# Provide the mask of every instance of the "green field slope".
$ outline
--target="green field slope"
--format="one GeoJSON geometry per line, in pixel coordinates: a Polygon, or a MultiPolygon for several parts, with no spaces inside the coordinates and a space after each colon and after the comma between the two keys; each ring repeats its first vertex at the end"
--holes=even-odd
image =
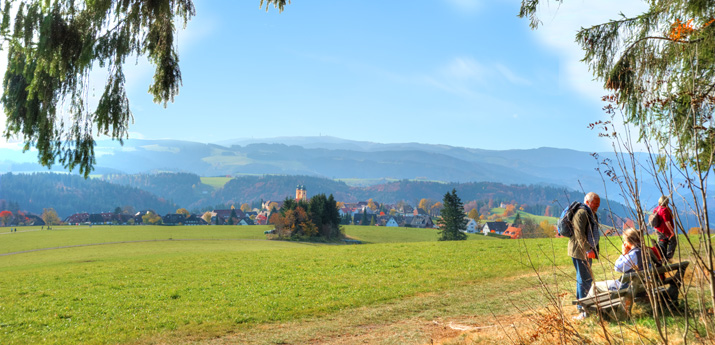
{"type": "Polygon", "coordinates": [[[347,234],[371,242],[393,242],[362,245],[327,245],[262,240],[265,227],[162,227],[123,227],[64,228],[50,231],[32,231],[0,234],[0,248],[3,254],[25,250],[100,243],[104,244],[46,250],[0,256],[0,316],[0,344],[44,343],[49,344],[106,344],[146,342],[158,337],[169,343],[183,339],[204,339],[274,322],[285,322],[323,316],[356,308],[381,304],[427,293],[435,293],[478,282],[498,281],[530,272],[521,260],[519,241],[497,240],[449,242],[435,242],[436,231],[429,229],[394,229],[371,227],[347,227],[347,234]]]}

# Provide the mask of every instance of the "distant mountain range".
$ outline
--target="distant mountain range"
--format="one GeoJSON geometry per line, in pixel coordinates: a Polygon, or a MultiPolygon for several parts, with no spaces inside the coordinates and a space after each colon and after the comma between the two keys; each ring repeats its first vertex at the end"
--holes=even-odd
{"type": "MultiPolygon", "coordinates": [[[[303,175],[348,181],[352,185],[366,185],[406,179],[413,180],[451,182],[492,182],[510,184],[557,186],[571,190],[604,192],[604,184],[611,194],[618,194],[621,190],[597,172],[598,160],[590,153],[566,149],[546,148],[501,151],[416,143],[382,144],[321,136],[317,137],[293,137],[234,140],[211,144],[174,140],[149,140],[133,139],[125,141],[124,147],[113,141],[99,141],[95,151],[98,156],[94,174],[129,174],[163,172],[184,172],[201,176],[290,175],[303,175]]],[[[0,172],[31,172],[48,170],[35,163],[36,158],[31,151],[23,155],[14,150],[0,149],[0,172]]],[[[641,197],[645,200],[656,200],[659,194],[652,184],[641,181],[641,197]]],[[[598,159],[614,159],[613,153],[597,153],[598,159]]],[[[51,171],[62,172],[62,167],[54,167],[51,171]]]]}

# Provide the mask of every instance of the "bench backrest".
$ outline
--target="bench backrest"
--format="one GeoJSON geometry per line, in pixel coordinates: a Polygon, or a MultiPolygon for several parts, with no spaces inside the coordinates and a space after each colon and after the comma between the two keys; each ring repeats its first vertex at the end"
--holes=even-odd
{"type": "Polygon", "coordinates": [[[635,294],[645,291],[646,282],[653,281],[655,287],[667,284],[680,284],[683,275],[689,264],[688,260],[673,264],[666,264],[660,267],[628,273],[623,275],[620,279],[622,284],[628,283],[635,294]],[[673,276],[661,281],[660,277],[667,272],[676,272],[673,276]]]}

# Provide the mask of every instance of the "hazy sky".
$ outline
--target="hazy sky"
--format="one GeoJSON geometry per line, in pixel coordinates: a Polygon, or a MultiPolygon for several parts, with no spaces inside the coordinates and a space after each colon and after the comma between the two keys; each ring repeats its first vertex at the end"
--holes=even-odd
{"type": "Polygon", "coordinates": [[[588,1],[567,0],[560,8],[554,3],[542,10],[543,27],[533,32],[527,20],[516,18],[521,0],[341,1],[318,1],[295,0],[283,11],[258,9],[259,0],[195,0],[197,15],[178,36],[183,83],[179,96],[166,109],[154,103],[147,91],[154,69],[141,58],[139,65],[128,69],[127,82],[135,121],[129,138],[170,139],[210,142],[239,138],[328,135],[348,139],[387,143],[416,142],[490,149],[536,148],[545,146],[590,151],[608,150],[610,144],[586,127],[591,122],[605,118],[600,99],[605,93],[580,61],[582,54],[573,41],[576,29],[617,17],[620,10],[630,16],[645,8],[641,1],[610,0],[588,1]]]}

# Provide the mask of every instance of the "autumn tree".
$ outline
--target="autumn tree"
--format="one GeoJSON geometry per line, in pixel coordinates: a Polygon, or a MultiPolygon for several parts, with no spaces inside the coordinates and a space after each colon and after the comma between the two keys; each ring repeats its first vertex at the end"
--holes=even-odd
{"type": "Polygon", "coordinates": [[[154,213],[154,212],[149,211],[144,215],[142,216],[142,220],[144,224],[155,225],[159,225],[163,223],[162,218],[162,217],[154,213]]]}
{"type": "Polygon", "coordinates": [[[243,203],[242,205],[241,203],[240,210],[243,212],[247,212],[251,211],[251,206],[247,203],[243,203]]]}
{"type": "Polygon", "coordinates": [[[426,212],[429,210],[433,203],[433,201],[429,199],[425,198],[422,198],[418,204],[418,207],[426,212]]]}
{"type": "Polygon", "coordinates": [[[477,208],[473,208],[469,211],[468,216],[468,218],[470,218],[474,220],[479,220],[479,214],[476,209],[477,208]]]}
{"type": "Polygon", "coordinates": [[[457,196],[456,189],[453,189],[451,193],[446,193],[443,199],[444,208],[442,209],[441,218],[439,221],[440,235],[439,241],[452,240],[465,240],[468,236],[461,230],[466,230],[467,220],[464,212],[464,208],[460,198],[457,196]]]}
{"type": "Polygon", "coordinates": [[[122,213],[130,215],[134,215],[136,212],[134,207],[130,205],[127,205],[122,208],[122,213]]]}
{"type": "Polygon", "coordinates": [[[56,212],[53,208],[44,208],[41,217],[47,226],[58,225],[62,222],[61,221],[56,212]]]}
{"type": "Polygon", "coordinates": [[[529,218],[524,218],[520,227],[522,230],[522,238],[541,238],[545,237],[544,233],[541,228],[533,219],[529,218]]]}
{"type": "Polygon", "coordinates": [[[378,205],[374,202],[372,198],[370,198],[367,205],[372,211],[376,211],[378,209],[378,205]]]}
{"type": "Polygon", "coordinates": [[[487,218],[490,216],[491,212],[491,208],[486,205],[486,204],[481,206],[478,212],[481,216],[487,218]]]}
{"type": "Polygon", "coordinates": [[[0,212],[0,220],[2,220],[2,222],[3,226],[7,226],[10,222],[13,215],[11,211],[5,210],[4,210],[0,212]]]}
{"type": "Polygon", "coordinates": [[[180,208],[176,210],[177,215],[178,214],[181,214],[185,216],[185,217],[189,217],[190,216],[190,212],[184,208],[180,208]]]}
{"type": "Polygon", "coordinates": [[[276,227],[279,239],[307,239],[319,237],[326,239],[334,239],[343,237],[344,235],[340,226],[341,218],[339,213],[333,196],[326,197],[325,194],[319,194],[312,197],[309,202],[301,201],[295,202],[295,200],[288,202],[288,197],[282,208],[271,217],[271,221],[276,227]]]}
{"type": "Polygon", "coordinates": [[[435,202],[430,208],[430,215],[435,216],[439,215],[442,208],[444,207],[442,202],[435,202]]]}
{"type": "Polygon", "coordinates": [[[504,217],[508,217],[514,214],[515,212],[515,208],[516,208],[514,204],[509,204],[507,205],[506,205],[505,209],[502,215],[504,217]]]}
{"type": "Polygon", "coordinates": [[[556,233],[553,225],[550,224],[547,220],[543,220],[539,225],[545,237],[547,237],[552,238],[556,236],[556,233]]]}
{"type": "Polygon", "coordinates": [[[547,205],[544,212],[544,216],[549,217],[553,216],[551,214],[551,206],[549,205],[547,205]]]}

